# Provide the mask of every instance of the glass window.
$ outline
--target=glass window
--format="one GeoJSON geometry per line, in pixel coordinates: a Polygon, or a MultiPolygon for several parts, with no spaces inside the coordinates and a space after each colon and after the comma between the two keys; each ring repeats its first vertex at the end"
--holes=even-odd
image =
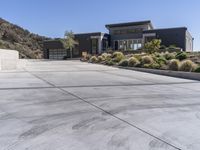
{"type": "Polygon", "coordinates": [[[142,48],[142,44],[140,43],[138,43],[138,49],[142,48]]]}
{"type": "Polygon", "coordinates": [[[119,40],[119,49],[123,49],[124,47],[122,39],[120,42],[119,40]]]}
{"type": "Polygon", "coordinates": [[[129,50],[133,49],[133,41],[132,40],[128,40],[127,44],[128,43],[127,49],[128,47],[128,51],[129,50]]]}

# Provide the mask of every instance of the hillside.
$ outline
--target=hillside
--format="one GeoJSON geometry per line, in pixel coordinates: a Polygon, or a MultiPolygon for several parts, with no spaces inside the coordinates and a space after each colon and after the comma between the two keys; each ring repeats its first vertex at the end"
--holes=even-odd
{"type": "Polygon", "coordinates": [[[42,54],[43,45],[43,41],[48,39],[50,39],[43,36],[40,36],[36,34],[31,33],[27,30],[24,29],[5,20],[1,18],[0,19],[0,48],[5,49],[9,49],[18,50],[20,54],[20,58],[43,58],[43,52],[42,54]]]}

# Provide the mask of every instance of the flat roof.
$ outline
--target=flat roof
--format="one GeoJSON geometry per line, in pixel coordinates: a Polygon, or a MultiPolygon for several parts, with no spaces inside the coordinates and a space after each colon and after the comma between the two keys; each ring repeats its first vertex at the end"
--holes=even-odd
{"type": "Polygon", "coordinates": [[[182,29],[187,30],[187,27],[175,27],[173,28],[160,28],[156,29],[148,30],[143,31],[143,33],[148,33],[156,31],[169,30],[173,30],[182,29]]]}
{"type": "Polygon", "coordinates": [[[121,23],[113,24],[109,24],[105,25],[106,28],[119,27],[133,26],[139,25],[143,25],[148,24],[153,28],[153,26],[150,20],[145,20],[147,21],[143,21],[131,22],[121,23]]]}
{"type": "Polygon", "coordinates": [[[108,33],[98,32],[90,32],[88,33],[78,33],[74,34],[75,36],[80,35],[99,35],[106,34],[108,33]]]}

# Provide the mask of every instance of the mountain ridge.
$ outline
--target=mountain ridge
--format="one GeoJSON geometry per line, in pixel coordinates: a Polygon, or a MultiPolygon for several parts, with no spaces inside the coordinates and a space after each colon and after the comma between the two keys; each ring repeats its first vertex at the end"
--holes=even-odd
{"type": "Polygon", "coordinates": [[[47,37],[32,33],[29,31],[17,25],[11,23],[7,21],[0,17],[0,48],[3,49],[11,49],[19,51],[20,57],[21,58],[25,58],[38,59],[43,58],[43,41],[51,39],[47,37]]]}

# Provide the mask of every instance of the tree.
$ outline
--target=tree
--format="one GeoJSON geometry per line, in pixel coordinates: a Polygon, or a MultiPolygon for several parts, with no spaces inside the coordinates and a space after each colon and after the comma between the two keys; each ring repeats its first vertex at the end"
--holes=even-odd
{"type": "Polygon", "coordinates": [[[72,53],[73,49],[77,44],[78,46],[78,42],[76,40],[75,42],[75,37],[73,32],[71,31],[66,31],[64,35],[64,44],[65,48],[70,50],[70,56],[72,59],[72,53]]]}
{"type": "Polygon", "coordinates": [[[161,40],[159,39],[153,39],[152,41],[145,43],[145,46],[144,46],[147,51],[148,49],[148,52],[152,53],[158,51],[160,49],[161,45],[161,40]]]}

